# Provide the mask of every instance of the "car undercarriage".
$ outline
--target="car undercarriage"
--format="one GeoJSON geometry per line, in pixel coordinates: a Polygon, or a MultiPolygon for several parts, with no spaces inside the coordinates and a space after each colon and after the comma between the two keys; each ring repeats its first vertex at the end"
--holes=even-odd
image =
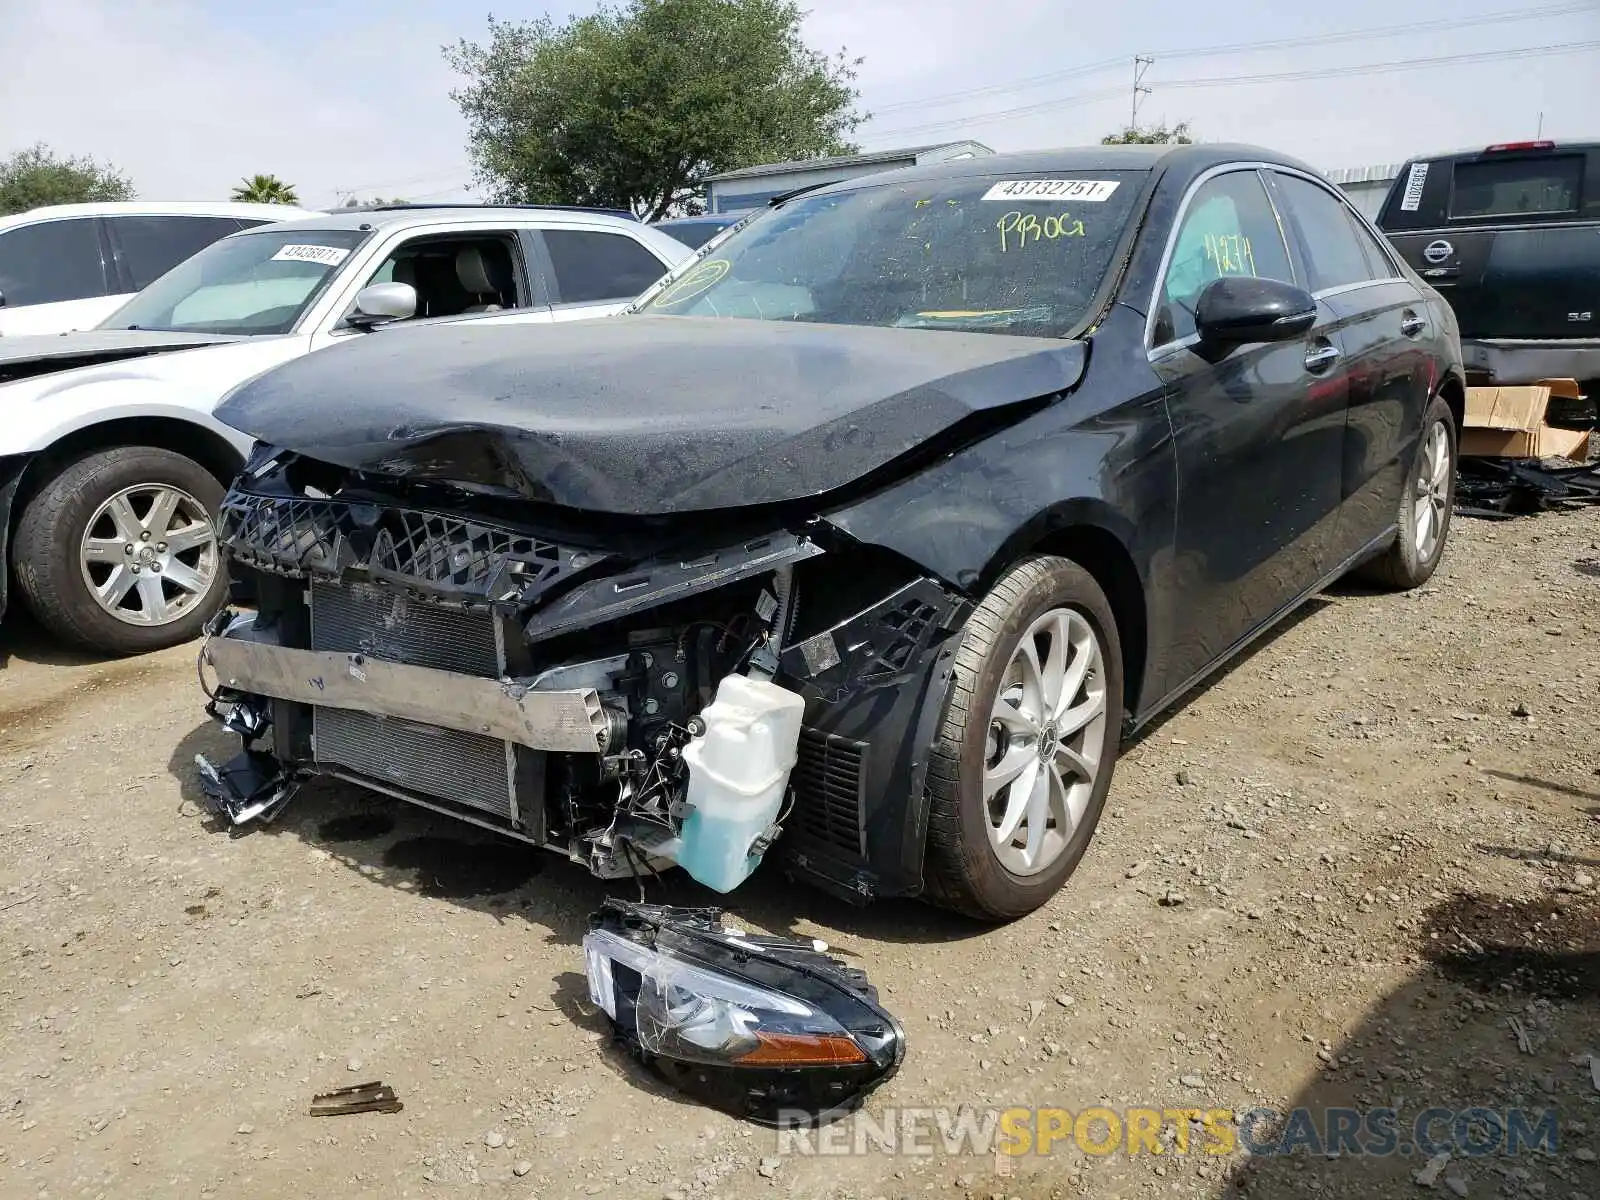
{"type": "Polygon", "coordinates": [[[707,513],[692,521],[565,523],[548,511],[530,524],[533,506],[339,468],[289,452],[259,451],[223,504],[223,539],[236,577],[253,593],[255,612],[219,614],[200,653],[213,715],[244,738],[245,752],[221,768],[202,763],[219,811],[235,822],[273,818],[304,780],[321,774],[352,782],[558,852],[603,878],[642,876],[678,864],[720,891],[736,886],[777,842],[791,868],[855,900],[919,890],[923,815],[913,800],[949,672],[949,643],[968,610],[963,598],[890,552],[858,543],[820,519],[757,534],[751,521],[707,513]],[[775,763],[767,778],[729,785],[742,797],[781,776],[759,828],[695,828],[687,798],[694,776],[728,782],[693,751],[713,743],[733,691],[802,715],[793,729],[734,717],[732,761],[775,763]],[[717,867],[707,867],[706,841],[731,838],[717,867]]]}

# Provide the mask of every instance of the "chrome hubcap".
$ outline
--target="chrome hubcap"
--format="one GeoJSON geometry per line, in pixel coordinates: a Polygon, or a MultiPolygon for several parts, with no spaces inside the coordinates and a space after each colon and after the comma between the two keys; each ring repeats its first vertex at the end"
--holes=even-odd
{"type": "Polygon", "coordinates": [[[1435,422],[1429,430],[1420,451],[1414,489],[1415,544],[1420,560],[1427,561],[1434,554],[1444,529],[1452,464],[1447,431],[1442,422],[1435,422]]]}
{"type": "Polygon", "coordinates": [[[89,521],[80,550],[81,574],[100,607],[128,625],[161,626],[180,619],[208,593],[219,571],[219,552],[216,534],[209,515],[199,501],[182,490],[168,485],[149,484],[123,489],[99,506],[89,521]]]}
{"type": "Polygon", "coordinates": [[[1037,618],[1022,638],[1004,675],[990,719],[983,775],[983,793],[990,844],[1002,866],[1014,875],[1027,876],[1045,870],[1062,856],[1085,813],[1099,773],[1106,722],[1105,672],[1100,642],[1088,620],[1076,610],[1057,607],[1037,618]]]}

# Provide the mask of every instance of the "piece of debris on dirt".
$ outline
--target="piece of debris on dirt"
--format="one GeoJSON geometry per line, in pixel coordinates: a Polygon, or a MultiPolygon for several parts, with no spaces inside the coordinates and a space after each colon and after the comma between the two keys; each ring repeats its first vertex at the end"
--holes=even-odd
{"type": "Polygon", "coordinates": [[[1508,1018],[1508,1023],[1515,1035],[1520,1053],[1533,1054],[1532,1044],[1526,1029],[1517,1016],[1513,1015],[1508,1018]]]}
{"type": "Polygon", "coordinates": [[[1168,889],[1157,901],[1161,906],[1170,907],[1176,907],[1185,904],[1188,898],[1186,894],[1180,891],[1168,889]]]}
{"type": "Polygon", "coordinates": [[[1045,1007],[1043,1002],[1038,1000],[1030,1000],[1028,1003],[1028,1024],[1031,1025],[1035,1023],[1043,1013],[1045,1007]]]}
{"type": "Polygon", "coordinates": [[[1442,1152],[1433,1156],[1421,1169],[1414,1173],[1414,1181],[1419,1185],[1425,1187],[1434,1187],[1440,1175],[1450,1160],[1450,1152],[1442,1152]]]}
{"type": "Polygon", "coordinates": [[[314,1095],[310,1109],[310,1116],[330,1116],[372,1112],[394,1113],[403,1110],[403,1105],[391,1087],[379,1081],[375,1081],[314,1095]]]}
{"type": "Polygon", "coordinates": [[[1591,1055],[1589,1059],[1589,1067],[1592,1081],[1595,1091],[1600,1092],[1600,1055],[1591,1055]]]}

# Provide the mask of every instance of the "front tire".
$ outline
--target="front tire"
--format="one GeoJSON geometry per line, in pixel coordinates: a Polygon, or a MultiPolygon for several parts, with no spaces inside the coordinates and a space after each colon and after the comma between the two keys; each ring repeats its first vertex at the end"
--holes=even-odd
{"type": "Polygon", "coordinates": [[[1072,874],[1090,842],[1111,783],[1123,715],[1123,663],[1115,617],[1101,588],[1087,571],[1065,558],[1041,556],[1023,560],[996,583],[968,620],[956,658],[947,705],[931,757],[928,778],[930,805],[925,877],[926,899],[980,919],[1005,920],[1024,915],[1045,903],[1072,874]]]}
{"type": "Polygon", "coordinates": [[[1359,567],[1355,573],[1358,580],[1386,590],[1403,591],[1421,586],[1434,574],[1445,548],[1454,506],[1458,457],[1458,436],[1453,415],[1442,397],[1435,397],[1425,413],[1415,459],[1407,478],[1397,516],[1398,532],[1394,542],[1380,555],[1359,567]]]}
{"type": "Polygon", "coordinates": [[[196,637],[226,597],[227,585],[215,523],[225,491],[205,467],[182,455],[156,447],[140,446],[96,451],[66,465],[33,496],[23,511],[12,550],[13,572],[23,596],[38,620],[55,635],[80,646],[117,655],[137,654],[179,644],[196,637]]]}

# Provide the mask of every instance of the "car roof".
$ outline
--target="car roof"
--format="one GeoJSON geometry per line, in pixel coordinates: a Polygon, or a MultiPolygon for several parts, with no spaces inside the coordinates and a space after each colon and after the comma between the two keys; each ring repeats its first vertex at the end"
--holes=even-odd
{"type": "Polygon", "coordinates": [[[217,216],[278,221],[319,216],[320,210],[287,205],[220,201],[110,201],[42,206],[21,212],[0,216],[0,227],[32,223],[42,220],[79,217],[142,216],[217,216]]]}
{"type": "Polygon", "coordinates": [[[1191,174],[1236,161],[1269,163],[1321,175],[1315,169],[1290,156],[1250,144],[1206,143],[1202,144],[1098,145],[1006,153],[896,169],[857,177],[810,191],[808,195],[847,191],[867,185],[1041,173],[1056,171],[1078,172],[1104,170],[1152,171],[1179,168],[1191,174]]]}
{"type": "MultiPolygon", "coordinates": [[[[382,231],[403,227],[415,227],[446,223],[468,223],[573,226],[636,232],[647,227],[635,219],[589,210],[555,206],[487,205],[407,206],[339,209],[293,222],[293,228],[309,231],[320,230],[382,231]]],[[[232,236],[249,236],[250,230],[232,236]]]]}

